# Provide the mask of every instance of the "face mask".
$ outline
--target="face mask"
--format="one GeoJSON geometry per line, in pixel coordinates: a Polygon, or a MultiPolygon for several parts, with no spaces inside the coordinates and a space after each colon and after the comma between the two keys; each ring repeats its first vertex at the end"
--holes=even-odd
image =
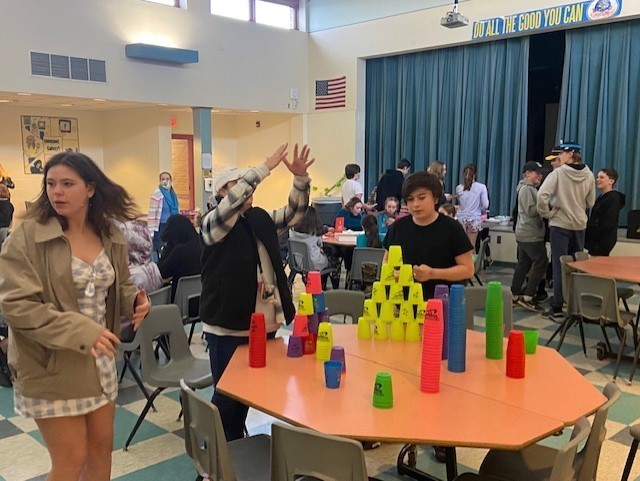
{"type": "Polygon", "coordinates": [[[163,181],[162,182],[162,186],[166,188],[166,189],[170,189],[172,186],[172,181],[170,180],[165,180],[163,181]]]}

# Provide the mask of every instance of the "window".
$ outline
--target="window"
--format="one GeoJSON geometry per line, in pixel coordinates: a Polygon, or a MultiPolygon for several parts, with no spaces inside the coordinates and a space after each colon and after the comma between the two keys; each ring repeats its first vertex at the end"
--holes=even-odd
{"type": "Polygon", "coordinates": [[[247,21],[251,21],[262,24],[287,29],[297,29],[297,20],[299,0],[211,0],[211,14],[224,16],[247,21]]]}
{"type": "Polygon", "coordinates": [[[186,5],[183,6],[182,3],[186,3],[186,0],[144,0],[149,2],[154,3],[170,6],[181,8],[186,8],[186,5]]]}

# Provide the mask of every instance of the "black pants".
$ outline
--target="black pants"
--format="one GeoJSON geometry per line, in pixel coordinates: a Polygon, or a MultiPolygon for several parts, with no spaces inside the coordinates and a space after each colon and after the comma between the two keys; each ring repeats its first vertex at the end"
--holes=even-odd
{"type": "Polygon", "coordinates": [[[530,274],[524,293],[526,297],[533,297],[536,293],[540,282],[544,277],[547,269],[548,261],[544,240],[537,242],[517,242],[517,254],[518,258],[512,282],[511,290],[514,295],[523,295],[522,288],[526,275],[530,274]]]}

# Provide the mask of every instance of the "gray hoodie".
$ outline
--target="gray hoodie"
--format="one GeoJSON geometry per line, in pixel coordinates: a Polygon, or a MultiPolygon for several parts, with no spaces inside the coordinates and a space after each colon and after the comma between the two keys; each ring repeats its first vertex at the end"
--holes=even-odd
{"type": "Polygon", "coordinates": [[[537,207],[537,200],[538,192],[535,186],[525,180],[521,180],[518,185],[517,190],[517,199],[518,213],[515,231],[516,241],[527,243],[544,241],[545,227],[542,218],[538,212],[537,207]]]}
{"type": "Polygon", "coordinates": [[[539,213],[544,217],[548,218],[550,227],[557,227],[577,231],[586,229],[587,221],[586,210],[594,205],[596,192],[594,175],[585,164],[565,164],[550,173],[543,183],[538,193],[537,206],[539,213]]]}

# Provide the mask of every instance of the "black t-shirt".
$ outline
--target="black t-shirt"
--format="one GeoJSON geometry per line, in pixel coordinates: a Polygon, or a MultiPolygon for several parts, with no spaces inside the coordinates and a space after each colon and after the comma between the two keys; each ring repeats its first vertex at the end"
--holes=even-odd
{"type": "MultiPolygon", "coordinates": [[[[398,245],[402,246],[403,260],[404,264],[419,265],[424,264],[434,268],[448,268],[457,265],[455,258],[460,255],[472,250],[473,248],[460,223],[453,219],[440,214],[435,221],[427,226],[420,226],[415,224],[411,216],[407,216],[397,220],[390,226],[383,245],[388,250],[390,245],[398,245]]],[[[452,285],[451,281],[437,280],[422,282],[425,299],[433,298],[436,284],[443,284],[452,285]]]]}

